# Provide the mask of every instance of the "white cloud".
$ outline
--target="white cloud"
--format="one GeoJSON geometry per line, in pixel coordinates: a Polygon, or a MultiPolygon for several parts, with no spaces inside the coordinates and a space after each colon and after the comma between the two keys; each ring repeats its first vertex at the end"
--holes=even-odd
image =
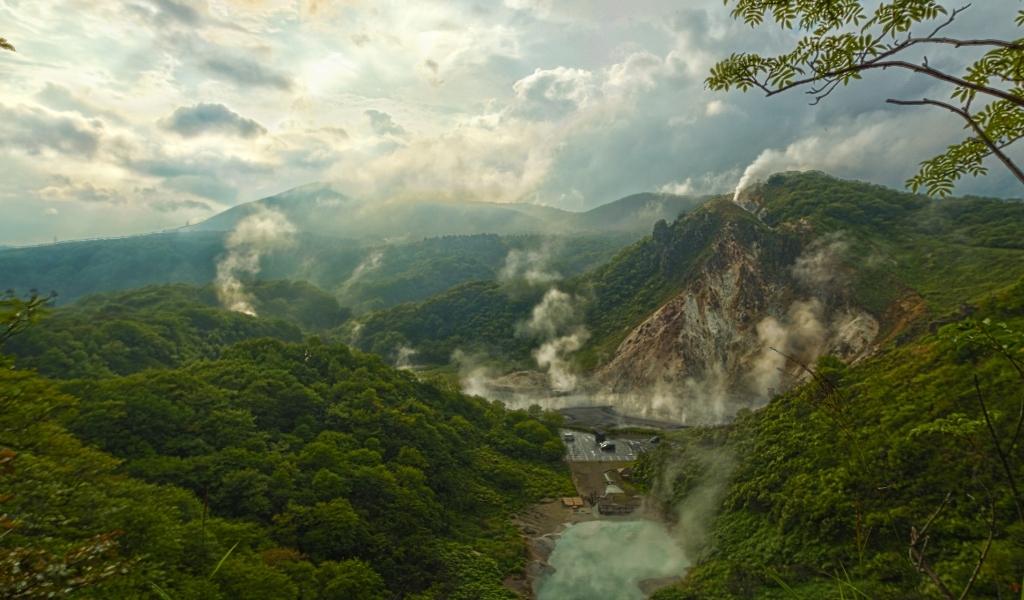
{"type": "MultiPolygon", "coordinates": [[[[709,65],[734,50],[779,51],[793,42],[791,34],[751,29],[730,19],[720,0],[656,0],[511,0],[483,3],[472,0],[379,3],[366,0],[139,0],[129,3],[53,0],[0,6],[0,22],[20,52],[0,54],[0,141],[0,199],[12,216],[0,225],[0,241],[132,232],[176,226],[227,205],[264,196],[295,185],[333,178],[350,194],[387,202],[418,197],[540,202],[580,209],[646,189],[696,194],[730,189],[749,165],[748,181],[778,169],[817,168],[898,187],[927,158],[963,134],[948,116],[934,111],[894,110],[881,104],[884,93],[910,90],[907,77],[891,72],[839,91],[815,109],[799,93],[766,99],[756,94],[712,94],[702,86],[709,65]],[[181,108],[222,105],[219,118],[192,120],[202,134],[180,136],[159,124],[181,108]],[[60,203],[59,213],[42,220],[43,202],[60,203]],[[118,217],[101,219],[100,209],[117,206],[118,217]]],[[[1016,34],[1012,23],[992,23],[985,15],[1015,12],[1011,0],[997,0],[966,13],[958,33],[1016,34]]],[[[994,165],[993,176],[964,184],[963,191],[1019,196],[1018,187],[994,165]]]]}
{"type": "Polygon", "coordinates": [[[531,74],[515,82],[512,87],[515,93],[515,103],[512,109],[513,115],[536,119],[549,119],[562,117],[593,102],[599,92],[594,83],[594,74],[587,70],[560,66],[550,69],[537,69],[531,74]]]}

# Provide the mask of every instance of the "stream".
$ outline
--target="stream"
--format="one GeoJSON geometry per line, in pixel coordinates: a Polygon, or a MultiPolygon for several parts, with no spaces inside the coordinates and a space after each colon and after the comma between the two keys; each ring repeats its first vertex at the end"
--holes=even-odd
{"type": "Polygon", "coordinates": [[[625,600],[641,600],[646,596],[639,586],[642,581],[681,575],[689,564],[680,548],[661,524],[647,520],[597,520],[572,525],[560,536],[547,562],[555,570],[546,575],[537,583],[537,600],[593,600],[597,598],[611,598],[625,600]]]}

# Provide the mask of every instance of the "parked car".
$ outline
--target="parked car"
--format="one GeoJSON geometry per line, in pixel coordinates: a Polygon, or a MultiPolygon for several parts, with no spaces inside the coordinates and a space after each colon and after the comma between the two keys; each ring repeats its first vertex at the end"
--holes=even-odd
{"type": "Polygon", "coordinates": [[[604,441],[599,444],[600,450],[607,452],[616,452],[616,446],[614,442],[604,441]]]}
{"type": "Polygon", "coordinates": [[[571,442],[575,441],[575,437],[573,433],[569,432],[571,433],[564,433],[563,436],[563,440],[567,442],[571,442]]]}

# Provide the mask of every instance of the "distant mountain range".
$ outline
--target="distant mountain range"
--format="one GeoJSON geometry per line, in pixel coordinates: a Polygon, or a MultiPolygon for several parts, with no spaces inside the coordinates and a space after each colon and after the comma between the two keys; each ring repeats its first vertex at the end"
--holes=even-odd
{"type": "Polygon", "coordinates": [[[336,295],[345,305],[358,309],[389,306],[405,301],[425,298],[462,282],[496,277],[510,251],[543,250],[547,267],[565,276],[578,273],[610,258],[617,250],[649,233],[657,220],[673,221],[681,213],[699,206],[704,199],[666,194],[636,194],[586,212],[572,212],[538,205],[473,202],[397,202],[370,204],[350,198],[328,184],[311,184],[231,208],[202,222],[173,231],[108,239],[73,241],[27,247],[0,247],[0,289],[56,291],[62,304],[85,295],[165,283],[208,284],[216,275],[216,263],[225,252],[225,237],[243,218],[268,208],[283,214],[297,231],[292,243],[263,255],[260,278],[306,280],[336,295]],[[575,236],[574,244],[551,243],[550,237],[575,236]]]}
{"type": "Polygon", "coordinates": [[[573,212],[546,206],[521,203],[504,204],[466,201],[393,201],[371,203],[349,197],[330,184],[316,183],[292,189],[277,195],[236,206],[199,223],[185,227],[182,231],[230,231],[242,219],[265,208],[281,212],[299,231],[321,235],[359,239],[419,239],[428,237],[485,233],[506,234],[533,233],[633,232],[647,233],[657,220],[672,221],[682,213],[699,206],[705,198],[656,193],[635,194],[584,212],[573,212]]]}

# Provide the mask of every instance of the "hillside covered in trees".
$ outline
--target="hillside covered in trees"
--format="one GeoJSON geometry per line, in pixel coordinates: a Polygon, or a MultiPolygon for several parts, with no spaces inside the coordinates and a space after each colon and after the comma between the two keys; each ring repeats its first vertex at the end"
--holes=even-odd
{"type": "Polygon", "coordinates": [[[1024,523],[1019,485],[1024,472],[1021,424],[1024,414],[1024,288],[1023,280],[980,300],[976,315],[920,334],[913,342],[888,348],[870,360],[851,367],[828,356],[817,362],[815,379],[755,412],[743,412],[730,426],[689,430],[644,459],[639,469],[671,519],[681,521],[701,555],[682,585],[656,593],[657,600],[752,598],[1008,598],[1020,595],[1020,560],[1024,553],[1024,523]],[[698,527],[692,526],[695,518],[707,519],[698,527]]]}
{"type": "MultiPolygon", "coordinates": [[[[515,322],[526,320],[545,289],[552,284],[577,297],[590,338],[574,359],[584,371],[606,363],[625,336],[648,316],[701,275],[723,234],[743,227],[767,229],[793,252],[817,243],[840,247],[833,266],[851,279],[846,286],[855,301],[885,325],[903,327],[900,303],[913,304],[918,315],[942,316],[1024,275],[1024,202],[970,197],[936,200],[867,183],[838,179],[819,172],[779,173],[745,194],[746,211],[725,197],[710,200],[699,209],[655,226],[652,234],[619,251],[613,258],[582,274],[532,286],[508,286],[496,281],[455,288],[425,300],[370,314],[356,342],[360,347],[387,354],[402,346],[425,350],[419,357],[426,363],[447,363],[453,349],[470,341],[474,349],[513,364],[529,363],[530,342],[514,335],[515,322]],[[473,319],[475,335],[459,331],[466,324],[453,315],[464,315],[466,305],[488,308],[481,318],[473,319]]],[[[796,256],[775,258],[777,268],[796,256]]]]}
{"type": "MultiPolygon", "coordinates": [[[[206,291],[180,287],[93,299],[74,312],[59,313],[24,332],[21,349],[40,343],[60,348],[70,336],[67,358],[83,371],[61,373],[48,358],[37,364],[62,376],[62,381],[47,380],[7,356],[0,377],[3,482],[0,596],[32,597],[79,592],[87,597],[236,598],[508,598],[501,579],[523,566],[524,549],[508,513],[542,496],[563,493],[571,486],[559,463],[562,448],[553,416],[515,411],[432,384],[386,366],[379,358],[311,339],[300,341],[302,329],[288,321],[240,316],[201,306],[206,291]],[[152,310],[154,318],[146,326],[138,316],[152,310]],[[166,353],[151,354],[154,344],[166,353]]],[[[4,323],[17,323],[22,305],[6,300],[4,323]]]]}

